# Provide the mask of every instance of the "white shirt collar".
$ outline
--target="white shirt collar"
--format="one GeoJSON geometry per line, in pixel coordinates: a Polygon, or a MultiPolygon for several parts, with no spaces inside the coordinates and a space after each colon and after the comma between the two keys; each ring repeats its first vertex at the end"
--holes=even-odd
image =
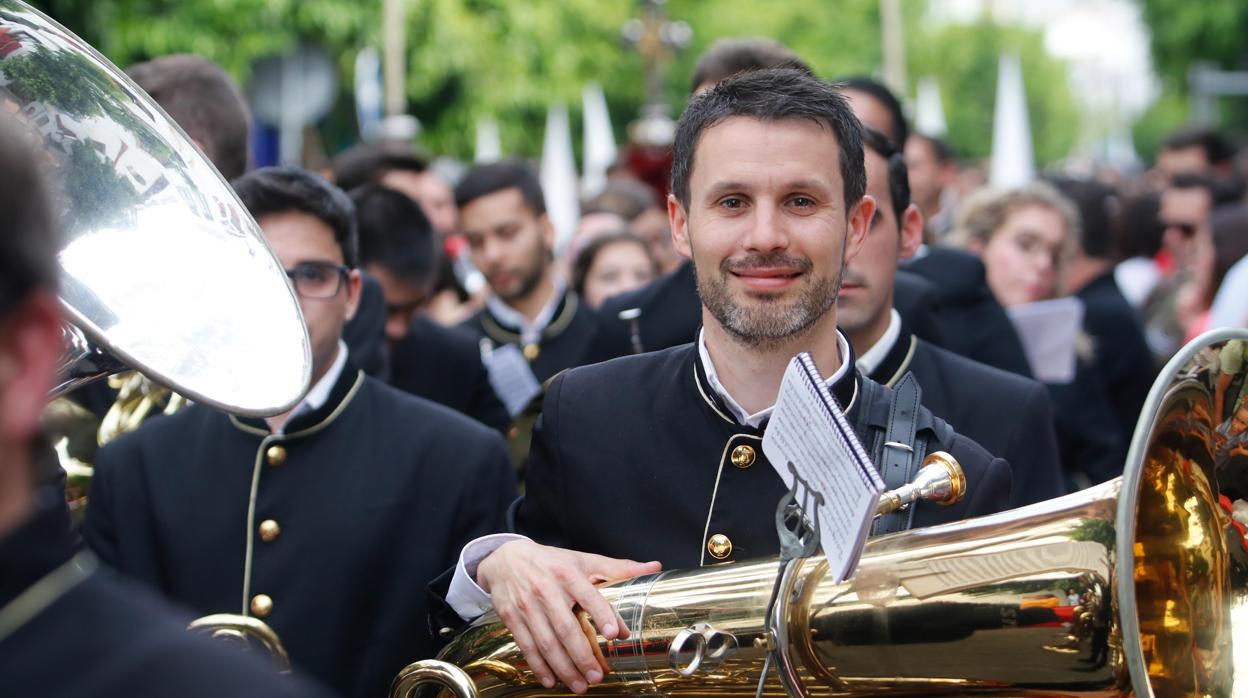
{"type": "Polygon", "coordinates": [[[540,343],[542,332],[550,325],[566,291],[566,283],[556,274],[552,279],[553,293],[544,308],[531,323],[524,314],[510,306],[493,294],[489,295],[486,300],[487,309],[497,320],[508,326],[520,328],[521,345],[540,343]]]}
{"type": "Polygon", "coordinates": [[[859,356],[856,361],[856,365],[860,373],[864,375],[869,375],[875,371],[884,360],[892,349],[900,336],[901,326],[901,319],[897,309],[890,309],[890,320],[887,329],[877,342],[859,356]]]}
{"type": "MultiPolygon", "coordinates": [[[[705,342],[704,331],[700,329],[698,337],[698,348],[700,360],[708,382],[738,423],[757,428],[769,418],[774,408],[774,404],[752,415],[748,414],[723,386],[719,380],[705,342]]],[[[837,329],[838,349],[842,358],[841,365],[835,373],[825,379],[825,383],[830,387],[845,375],[849,369],[849,361],[843,360],[851,356],[850,347],[846,337],[837,329]]]]}
{"type": "MultiPolygon", "coordinates": [[[[289,424],[291,420],[303,413],[318,410],[326,403],[334,386],[343,372],[348,357],[348,348],[344,341],[340,339],[338,343],[338,351],[334,362],[326,372],[311,388],[291,412],[289,416],[281,426],[273,430],[275,434],[283,433],[285,425],[289,424]]],[[[273,423],[269,422],[271,429],[273,423]]]]}

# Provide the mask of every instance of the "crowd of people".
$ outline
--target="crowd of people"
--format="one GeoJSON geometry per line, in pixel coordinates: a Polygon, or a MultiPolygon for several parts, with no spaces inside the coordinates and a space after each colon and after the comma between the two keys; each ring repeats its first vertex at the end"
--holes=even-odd
{"type": "MultiPolygon", "coordinates": [[[[463,622],[493,607],[508,625],[541,683],[582,692],[604,677],[571,609],[579,603],[607,638],[628,636],[621,617],[594,592],[592,582],[775,554],[773,512],[784,489],[760,447],[784,368],[797,351],[809,351],[890,488],[908,481],[925,451],[951,451],[967,473],[968,495],[954,507],[915,506],[879,520],[875,534],[987,514],[1055,497],[1120,475],[1142,406],[1161,367],[1186,341],[1213,327],[1248,325],[1248,209],[1238,153],[1213,129],[1187,128],[1167,139],[1150,170],[1137,176],[1046,177],[1022,187],[997,191],[937,137],[911,132],[897,96],[871,78],[819,81],[797,55],[771,40],[718,41],[700,60],[673,145],[671,182],[657,188],[619,166],[602,191],[582,203],[581,223],[569,241],[557,241],[534,167],[521,159],[474,165],[452,183],[409,143],[369,143],[342,152],[327,173],[282,166],[246,171],[247,104],[224,71],[193,55],[160,58],[129,70],[229,179],[292,281],[312,345],[312,388],[292,412],[264,419],[244,419],[197,405],[157,418],[100,450],[82,534],[86,547],[106,566],[198,615],[228,611],[264,619],[286,643],[297,670],[344,696],[381,696],[405,663],[427,657],[463,622]]],[[[186,647],[184,663],[202,654],[219,681],[240,671],[212,651],[186,647]]],[[[13,423],[6,400],[0,434],[14,444],[31,439],[33,422],[13,423]]],[[[36,694],[56,683],[0,658],[36,694]]],[[[8,560],[18,521],[0,516],[0,560],[8,560]]],[[[146,696],[120,668],[108,689],[146,696]]],[[[47,300],[36,293],[39,333],[49,332],[47,300]]],[[[229,695],[273,695],[262,680],[229,695]]],[[[1245,408],[1242,394],[1220,408],[1232,417],[1245,408]]],[[[52,505],[40,504],[39,525],[51,530],[52,505]]],[[[47,269],[24,288],[53,288],[47,269]]],[[[32,644],[42,626],[16,626],[32,644]]],[[[0,604],[21,592],[0,584],[0,604]]]]}

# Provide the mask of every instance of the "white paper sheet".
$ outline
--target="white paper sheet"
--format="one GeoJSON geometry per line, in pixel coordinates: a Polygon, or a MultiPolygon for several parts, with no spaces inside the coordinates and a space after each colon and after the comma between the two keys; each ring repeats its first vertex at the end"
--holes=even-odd
{"type": "Polygon", "coordinates": [[[763,451],[788,487],[793,487],[794,478],[787,465],[791,462],[799,477],[825,500],[817,515],[821,545],[828,561],[830,571],[838,582],[851,576],[871,527],[880,494],[885,486],[808,354],[804,353],[794,358],[785,373],[776,405],[763,439],[763,451]]]}
{"type": "Polygon", "coordinates": [[[541,391],[541,385],[518,347],[512,343],[490,350],[483,348],[482,358],[488,372],[489,381],[511,417],[516,417],[541,391]]]}
{"type": "Polygon", "coordinates": [[[1074,296],[1007,307],[1007,311],[1021,340],[1035,379],[1045,383],[1062,384],[1069,383],[1074,379],[1076,364],[1075,341],[1083,320],[1084,308],[1082,301],[1074,296]]]}

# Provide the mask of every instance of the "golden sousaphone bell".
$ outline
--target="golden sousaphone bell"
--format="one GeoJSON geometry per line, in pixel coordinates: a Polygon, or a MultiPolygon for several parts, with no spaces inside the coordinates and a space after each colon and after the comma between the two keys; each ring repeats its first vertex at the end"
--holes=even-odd
{"type": "MultiPolygon", "coordinates": [[[[1248,566],[1243,525],[1232,517],[1237,501],[1248,497],[1248,330],[1222,330],[1197,339],[1172,360],[1154,386],[1138,423],[1123,476],[1080,492],[996,515],[873,538],[851,580],[835,584],[821,555],[792,561],[780,573],[776,559],[654,574],[605,587],[602,592],[621,614],[631,633],[626,641],[606,641],[587,623],[606,675],[590,695],[753,696],[769,653],[774,663],[761,692],[773,696],[961,695],[1143,697],[1248,695],[1248,636],[1248,566]],[[770,616],[766,609],[779,574],[780,592],[770,616]]],[[[435,659],[413,663],[395,679],[393,697],[448,693],[458,698],[559,695],[537,682],[507,630],[492,613],[477,620],[435,659]]]]}
{"type": "MultiPolygon", "coordinates": [[[[105,58],[59,24],[19,0],[0,0],[0,101],[40,154],[49,180],[49,195],[60,227],[60,298],[68,319],[59,383],[50,399],[121,370],[137,369],[158,385],[198,402],[244,416],[276,415],[293,407],[307,390],[311,373],[310,345],[296,296],[256,223],[211,163],[156,103],[105,58]]],[[[279,660],[285,655],[272,631],[255,619],[220,616],[194,627],[224,627],[237,639],[243,633],[261,638],[279,660]]]]}

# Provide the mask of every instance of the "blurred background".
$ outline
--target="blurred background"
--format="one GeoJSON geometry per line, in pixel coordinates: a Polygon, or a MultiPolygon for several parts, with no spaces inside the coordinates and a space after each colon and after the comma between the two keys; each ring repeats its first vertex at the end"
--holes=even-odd
{"type": "Polygon", "coordinates": [[[1200,120],[1239,136],[1248,113],[1247,81],[1226,71],[1248,70],[1248,3],[1169,0],[790,0],[781,3],[746,0],[558,0],[44,0],[32,3],[78,34],[120,67],[173,52],[195,52],[223,65],[246,89],[257,118],[254,157],[258,166],[283,161],[319,168],[334,154],[361,140],[411,137],[426,153],[459,161],[541,155],[551,123],[576,135],[570,144],[580,172],[592,176],[598,149],[662,136],[663,119],[677,117],[688,98],[690,72],[699,53],[721,36],[768,36],[790,46],[826,79],[859,74],[877,77],[903,95],[915,130],[944,137],[965,162],[989,157],[1001,55],[1018,57],[1037,168],[1083,171],[1143,169],[1165,136],[1181,125],[1200,120]],[[599,112],[604,100],[613,144],[587,146],[582,131],[603,130],[599,112]],[[587,112],[599,115],[588,128],[587,112]]]}

